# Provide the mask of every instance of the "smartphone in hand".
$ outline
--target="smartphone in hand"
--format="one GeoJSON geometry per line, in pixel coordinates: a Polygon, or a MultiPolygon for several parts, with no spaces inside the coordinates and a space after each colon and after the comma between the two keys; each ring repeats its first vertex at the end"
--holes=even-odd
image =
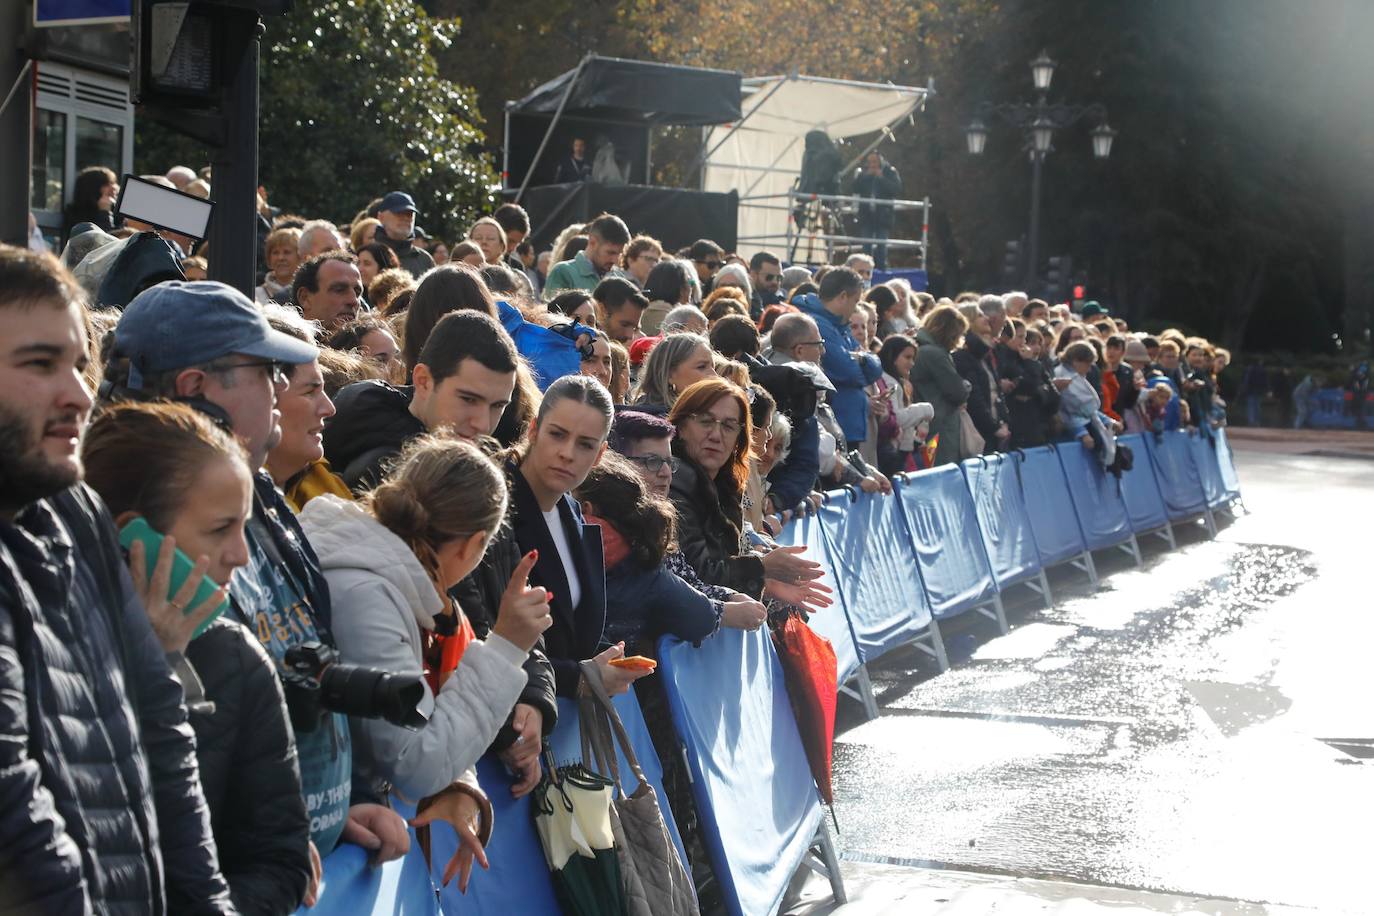
{"type": "MultiPolygon", "coordinates": [[[[120,531],[120,544],[127,552],[135,542],[143,543],[146,568],[144,572],[145,580],[151,580],[160,554],[164,536],[151,527],[141,515],[127,523],[120,531]]],[[[187,555],[178,548],[174,552],[168,592],[169,597],[178,593],[192,572],[195,564],[187,555]]],[[[197,608],[217,592],[220,586],[207,575],[201,581],[192,599],[188,604],[185,613],[197,608]]],[[[227,598],[193,633],[192,639],[199,636],[228,606],[227,598]]]]}

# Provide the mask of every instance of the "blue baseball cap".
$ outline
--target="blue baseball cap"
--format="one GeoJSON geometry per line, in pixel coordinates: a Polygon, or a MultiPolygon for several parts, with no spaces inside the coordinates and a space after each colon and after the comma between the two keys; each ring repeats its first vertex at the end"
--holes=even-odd
{"type": "Polygon", "coordinates": [[[379,212],[418,212],[413,199],[410,195],[399,191],[394,191],[386,194],[378,208],[379,212]]]}
{"type": "Polygon", "coordinates": [[[259,307],[237,289],[216,281],[167,281],[151,287],[138,294],[126,307],[115,329],[115,352],[130,361],[128,387],[141,390],[145,376],[202,364],[236,353],[293,365],[311,362],[320,351],[313,345],[273,329],[259,307]]]}

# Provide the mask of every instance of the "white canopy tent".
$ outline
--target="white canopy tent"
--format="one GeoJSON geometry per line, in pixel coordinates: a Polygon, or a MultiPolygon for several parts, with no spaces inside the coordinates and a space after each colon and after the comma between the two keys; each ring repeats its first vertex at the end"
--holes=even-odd
{"type": "Polygon", "coordinates": [[[920,108],[933,90],[923,88],[794,75],[744,79],[744,114],[737,123],[711,127],[706,139],[703,190],[740,193],[737,250],[745,255],[765,247],[780,248],[789,240],[790,205],[787,196],[800,174],[806,132],[817,128],[825,130],[835,140],[887,131],[920,108]]]}

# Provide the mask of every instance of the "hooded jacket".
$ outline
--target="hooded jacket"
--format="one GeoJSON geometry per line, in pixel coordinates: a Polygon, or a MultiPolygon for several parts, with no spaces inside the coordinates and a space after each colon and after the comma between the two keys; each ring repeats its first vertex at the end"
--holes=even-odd
{"type": "Polygon", "coordinates": [[[410,386],[398,388],[380,380],[368,380],[345,386],[335,399],[336,414],[325,427],[323,437],[325,456],[331,467],[355,493],[363,492],[380,482],[386,462],[400,453],[407,441],[426,432],[424,424],[409,411],[415,389],[410,386]]]}
{"type": "MultiPolygon", "coordinates": [[[[300,519],[320,558],[333,600],[333,634],[344,661],[395,673],[419,675],[423,672],[421,630],[432,630],[445,605],[431,579],[404,541],[354,503],[326,494],[309,501],[300,519]]],[[[473,765],[494,739],[527,683],[523,665],[527,653],[493,632],[486,640],[469,642],[457,668],[435,696],[426,682],[420,708],[429,721],[416,731],[375,719],[351,719],[355,776],[382,791],[387,784],[412,802],[439,792],[458,779],[477,785],[473,765]]]]}
{"type": "Polygon", "coordinates": [[[825,346],[821,367],[836,390],[829,399],[847,442],[853,449],[866,440],[868,429],[868,399],[865,388],[881,378],[882,366],[876,355],[863,351],[851,333],[848,322],[826,309],[817,294],[808,294],[798,298],[795,304],[816,322],[825,346]]]}

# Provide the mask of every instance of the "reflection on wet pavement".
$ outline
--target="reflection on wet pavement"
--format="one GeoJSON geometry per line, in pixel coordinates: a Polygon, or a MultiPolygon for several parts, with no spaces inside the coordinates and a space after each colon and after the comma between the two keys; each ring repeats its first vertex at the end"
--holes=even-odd
{"type": "Polygon", "coordinates": [[[1301,729],[1288,715],[1292,702],[1274,676],[1296,616],[1304,613],[1303,587],[1318,575],[1313,555],[1292,547],[1217,542],[1199,542],[1105,577],[1099,591],[1056,580],[1057,608],[1012,615],[1018,626],[1002,639],[977,620],[962,634],[953,620],[946,638],[954,668],[940,676],[913,654],[885,660],[870,668],[885,714],[867,723],[846,705],[835,747],[836,808],[842,853],[852,861],[922,864],[1296,905],[1374,911],[1355,875],[1363,874],[1369,853],[1368,826],[1374,819],[1374,769],[1301,729]]]}

